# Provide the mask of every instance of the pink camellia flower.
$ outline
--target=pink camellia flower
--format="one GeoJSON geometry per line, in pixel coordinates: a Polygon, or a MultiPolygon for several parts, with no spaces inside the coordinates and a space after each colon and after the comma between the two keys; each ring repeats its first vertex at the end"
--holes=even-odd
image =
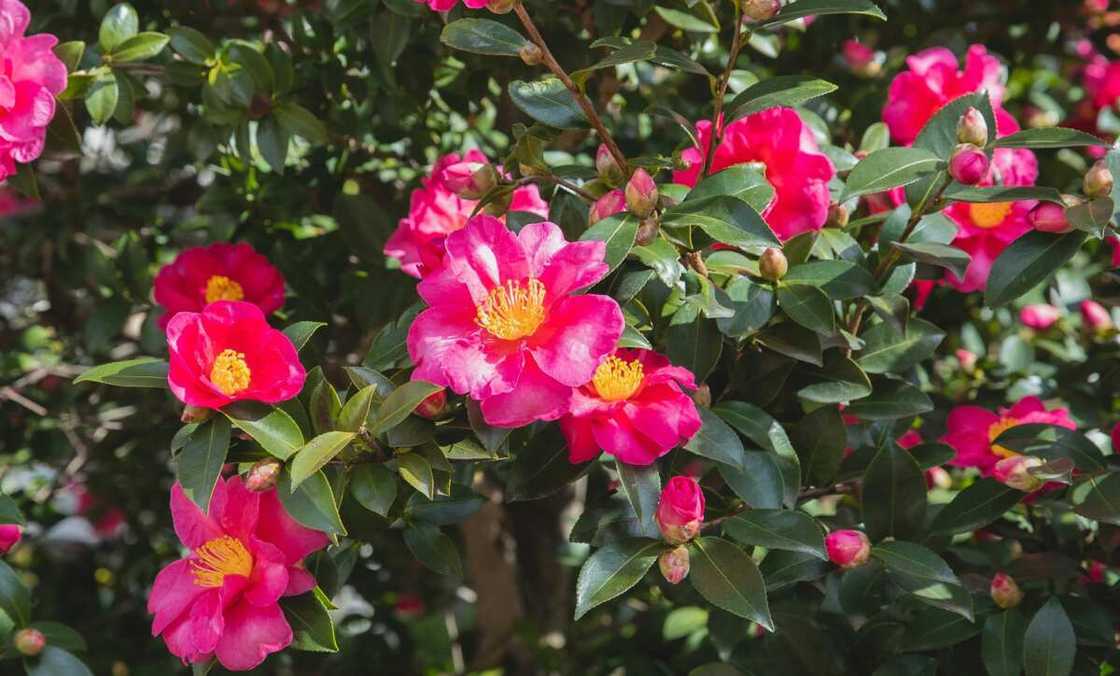
{"type": "MultiPolygon", "coordinates": [[[[462,198],[452,188],[465,166],[486,164],[490,162],[480,150],[472,149],[462,156],[454,153],[443,156],[436,163],[430,175],[422,181],[422,186],[411,193],[409,215],[402,219],[384,247],[384,254],[401,262],[401,270],[417,279],[442,266],[444,255],[444,240],[450,234],[465,227],[476,206],[476,201],[462,198]],[[454,168],[455,176],[448,174],[454,168]]],[[[542,200],[536,185],[525,185],[513,191],[509,210],[531,212],[543,217],[548,216],[548,205],[542,200]]],[[[445,3],[448,9],[454,5],[453,1],[445,3]]]]}
{"type": "MultiPolygon", "coordinates": [[[[731,166],[749,163],[760,163],[765,166],[766,179],[774,188],[775,196],[762,215],[778,237],[784,240],[803,232],[821,229],[827,221],[830,202],[829,183],[835,175],[834,165],[820,150],[811,130],[793,108],[776,107],[749,115],[726,126],[711,162],[711,172],[715,173],[731,166]]],[[[695,126],[700,147],[687,148],[680,156],[689,168],[673,172],[673,181],[693,187],[698,182],[712,138],[712,122],[702,121],[695,126]]]]}
{"type": "Polygon", "coordinates": [[[620,189],[615,189],[608,192],[598,199],[591,207],[589,211],[588,220],[589,225],[593,225],[599,221],[614,214],[627,210],[625,193],[620,189]]]}
{"type": "Polygon", "coordinates": [[[1056,323],[1061,316],[1061,312],[1058,308],[1048,304],[1032,304],[1024,307],[1020,310],[1019,317],[1021,323],[1029,328],[1039,331],[1043,331],[1048,329],[1056,323]]]}
{"type": "Polygon", "coordinates": [[[1043,481],[1030,473],[1031,469],[1044,465],[1046,461],[1034,456],[1015,455],[998,460],[992,470],[992,477],[998,481],[1012,488],[1026,492],[1033,492],[1043,486],[1043,481]]]}
{"type": "Polygon", "coordinates": [[[275,490],[254,493],[245,488],[239,476],[217,482],[206,514],[186,496],[178,482],[173,486],[170,503],[175,532],[191,554],[166,566],[157,576],[148,600],[148,612],[153,614],[152,636],[162,636],[170,652],[187,664],[208,661],[213,655],[226,670],[243,671],[257,667],[270,654],[289,646],[294,634],[278,602],[281,597],[303,594],[315,588],[316,580],[302,565],[304,557],[327,546],[329,540],[323,533],[304,527],[288,516],[275,490]]]}
{"type": "Polygon", "coordinates": [[[863,73],[869,64],[875,62],[875,54],[873,50],[862,43],[857,39],[852,38],[844,41],[842,45],[842,52],[844,60],[850,69],[858,74],[863,73]]]}
{"type": "MultiPolygon", "coordinates": [[[[422,4],[427,4],[429,8],[435,11],[444,12],[450,11],[458,4],[459,0],[414,0],[422,4]]],[[[467,7],[473,9],[479,9],[487,6],[490,0],[463,0],[463,4],[467,7]]]]}
{"type": "Polygon", "coordinates": [[[283,276],[265,257],[257,252],[247,243],[215,243],[207,246],[185,249],[170,263],[159,270],[153,284],[155,301],[165,309],[159,320],[161,328],[165,328],[173,316],[179,312],[199,312],[209,304],[218,301],[244,301],[257,305],[265,315],[270,315],[283,305],[285,293],[283,276]]]}
{"type": "Polygon", "coordinates": [[[682,544],[695,538],[700,531],[705,511],[705,497],[698,481],[692,476],[677,475],[671,478],[663,488],[655,515],[656,522],[664,538],[672,544],[682,544]]]}
{"type": "Polygon", "coordinates": [[[306,374],[292,341],[280,331],[269,326],[262,311],[255,304],[239,301],[218,301],[209,305],[201,312],[180,312],[173,317],[166,329],[170,359],[168,379],[170,389],[178,399],[189,406],[216,409],[236,401],[249,400],[273,404],[285,401],[297,395],[303,386],[306,374]]]}
{"type": "Polygon", "coordinates": [[[826,548],[830,561],[841,568],[854,568],[862,565],[869,560],[871,547],[869,539],[863,532],[855,530],[837,530],[828,534],[825,539],[826,548]]]}
{"type": "Polygon", "coordinates": [[[1029,215],[1035,204],[1034,200],[992,203],[953,203],[944,212],[960,227],[952,245],[965,251],[972,257],[963,280],[952,273],[946,273],[945,281],[961,292],[973,292],[984,288],[995,260],[1004,249],[1021,236],[1031,229],[1029,215]]]}
{"type": "Polygon", "coordinates": [[[1000,107],[1005,90],[1003,66],[997,58],[988,54],[984,45],[972,45],[966,54],[964,71],[959,70],[957,57],[948,49],[940,47],[925,50],[907,58],[908,70],[897,75],[891,84],[882,116],[895,142],[901,145],[910,145],[917,137],[922,128],[944,105],[961,96],[981,91],[988,91],[993,107],[1000,107]]]}
{"type": "Polygon", "coordinates": [[[668,359],[653,351],[640,349],[620,349],[599,364],[591,381],[573,393],[569,412],[560,420],[560,427],[568,442],[569,458],[573,464],[588,462],[604,450],[625,464],[647,466],[676,447],[684,444],[700,429],[701,421],[694,402],[681,388],[696,389],[693,374],[685,368],[672,366],[668,359]]]}
{"type": "Polygon", "coordinates": [[[438,384],[479,401],[484,418],[491,426],[518,427],[537,420],[555,420],[568,412],[574,389],[591,381],[602,359],[613,351],[625,324],[616,301],[602,295],[574,295],[606,276],[605,243],[597,241],[567,242],[558,226],[547,221],[524,226],[516,235],[491,216],[480,216],[446,238],[444,267],[424,277],[417,290],[429,307],[412,322],[407,341],[409,353],[416,366],[412,378],[438,384]]]}
{"type": "Polygon", "coordinates": [[[1102,109],[1115,106],[1120,97],[1120,61],[1111,61],[1097,53],[1085,67],[1082,77],[1082,83],[1092,107],[1094,113],[1102,109]]]}
{"type": "Polygon", "coordinates": [[[0,0],[0,102],[0,180],[4,180],[16,173],[16,163],[28,163],[38,158],[44,148],[47,129],[54,116],[56,108],[55,96],[67,88],[67,68],[52,50],[59,41],[51,34],[24,35],[31,18],[29,9],[19,0],[0,0]]]}
{"type": "Polygon", "coordinates": [[[1107,309],[1095,301],[1091,300],[1083,300],[1079,307],[1083,325],[1087,328],[1093,331],[1103,331],[1111,328],[1113,324],[1111,316],[1107,309]]]}
{"type": "Polygon", "coordinates": [[[1077,429],[1066,408],[1048,409],[1038,397],[1029,396],[1022,399],[1010,408],[1000,408],[997,413],[981,407],[971,405],[957,406],[950,413],[947,420],[947,433],[941,438],[942,442],[952,447],[957,453],[950,464],[959,467],[978,467],[985,476],[990,476],[997,462],[1001,459],[1019,455],[1014,451],[993,442],[1008,429],[1022,424],[1045,424],[1058,426],[1068,429],[1077,429]]]}
{"type": "Polygon", "coordinates": [[[17,524],[0,524],[0,555],[6,554],[22,539],[22,527],[17,524]]]}

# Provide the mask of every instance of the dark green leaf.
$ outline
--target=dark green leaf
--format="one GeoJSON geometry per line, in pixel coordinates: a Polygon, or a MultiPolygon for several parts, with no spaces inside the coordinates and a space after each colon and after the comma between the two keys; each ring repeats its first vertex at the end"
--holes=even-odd
{"type": "Polygon", "coordinates": [[[766,248],[780,246],[779,241],[757,211],[746,202],[730,195],[717,195],[701,199],[688,200],[666,210],[662,215],[662,226],[671,230],[697,227],[715,241],[731,245],[750,253],[759,254],[766,248]]]}
{"type": "Polygon", "coordinates": [[[939,511],[931,527],[932,532],[940,534],[952,534],[977,530],[996,520],[1019,503],[1024,496],[1022,492],[1008,487],[992,479],[979,479],[960,493],[947,505],[939,511]]]}
{"type": "Polygon", "coordinates": [[[963,279],[971,259],[970,255],[965,251],[948,245],[936,243],[919,243],[905,244],[894,242],[892,246],[904,253],[904,260],[911,260],[943,268],[951,272],[959,279],[963,279]]]}
{"type": "Polygon", "coordinates": [[[430,500],[435,498],[435,480],[431,463],[424,456],[417,452],[402,453],[397,458],[399,475],[416,490],[430,500]]]}
{"type": "Polygon", "coordinates": [[[937,170],[942,162],[941,158],[928,150],[916,147],[889,147],[873,152],[861,161],[849,173],[844,193],[839,201],[846,201],[855,197],[884,191],[900,186],[908,185],[937,170]]]}
{"type": "Polygon", "coordinates": [[[864,349],[859,352],[858,363],[866,372],[874,374],[902,372],[932,356],[945,335],[940,328],[926,321],[915,318],[909,322],[906,334],[901,334],[889,322],[881,322],[871,327],[861,336],[865,341],[864,349]]]}
{"type": "Polygon", "coordinates": [[[137,34],[139,27],[139,19],[136,11],[129,3],[120,3],[109,9],[102,19],[99,29],[99,44],[104,52],[112,52],[116,47],[129,38],[137,34]]]}
{"type": "Polygon", "coordinates": [[[324,123],[308,110],[293,102],[287,101],[275,107],[273,113],[277,121],[283,129],[289,133],[300,136],[312,144],[324,145],[329,141],[327,128],[324,123]]]}
{"type": "Polygon", "coordinates": [[[294,492],[287,471],[281,474],[277,487],[277,494],[289,514],[297,521],[309,528],[322,531],[332,536],[345,535],[346,530],[341,521],[332,488],[326,476],[320,471],[303,481],[294,492]]]}
{"type": "Polygon", "coordinates": [[[716,319],[717,326],[724,335],[735,338],[751,335],[766,325],[775,312],[775,294],[772,285],[756,283],[745,276],[737,276],[730,281],[726,289],[727,300],[725,304],[730,306],[734,313],[733,317],[716,319]]]}
{"type": "Polygon", "coordinates": [[[737,95],[727,107],[732,117],[727,122],[732,122],[744,116],[770,108],[779,107],[796,107],[810,100],[829,94],[838,88],[835,84],[811,76],[797,75],[769,77],[749,87],[737,95]]]}
{"type": "Polygon", "coordinates": [[[999,148],[1017,148],[1048,149],[1093,146],[1107,147],[1109,143],[1095,136],[1079,130],[1061,127],[1026,129],[994,140],[993,146],[999,148]]]}
{"type": "Polygon", "coordinates": [[[439,574],[459,578],[463,576],[462,563],[457,549],[451,539],[436,526],[425,522],[418,522],[410,525],[404,530],[404,537],[405,543],[409,550],[419,561],[430,569],[439,574]]]}
{"type": "Polygon", "coordinates": [[[817,556],[801,552],[775,550],[769,552],[759,566],[760,571],[763,575],[768,593],[774,593],[799,582],[817,580],[825,576],[829,571],[831,565],[817,556]]]}
{"type": "Polygon", "coordinates": [[[210,498],[225,461],[230,443],[231,431],[229,420],[222,416],[212,416],[209,420],[199,425],[189,436],[182,450],[176,457],[176,476],[186,495],[200,507],[203,512],[207,512],[210,498]]]}
{"type": "Polygon", "coordinates": [[[658,527],[654,517],[660,497],[661,489],[661,478],[656,464],[643,467],[629,465],[617,460],[617,467],[620,485],[635,514],[638,526],[638,536],[656,539],[660,537],[658,527]]]}
{"type": "Polygon", "coordinates": [[[579,619],[591,609],[623,594],[640,581],[654,564],[665,545],[658,541],[639,538],[610,543],[596,551],[584,564],[577,578],[575,620],[579,619]]]}
{"type": "Polygon", "coordinates": [[[25,658],[24,665],[27,676],[92,676],[92,673],[86,665],[74,655],[60,647],[47,645],[39,656],[34,658],[25,658]]]}
{"type": "Polygon", "coordinates": [[[55,46],[53,50],[55,54],[67,67],[67,71],[71,73],[77,69],[85,52],[86,45],[84,41],[78,40],[74,40],[61,43],[55,46]]]}
{"type": "Polygon", "coordinates": [[[734,431],[717,415],[705,407],[697,407],[703,424],[700,430],[685,444],[684,448],[694,454],[723,463],[739,470],[743,469],[743,459],[744,449],[741,441],[734,431]]]}
{"type": "Polygon", "coordinates": [[[526,447],[519,452],[511,463],[506,490],[506,498],[511,502],[539,499],[555,493],[575,480],[588,470],[592,463],[574,464],[569,462],[568,451],[564,438],[555,425],[546,428],[537,434],[526,447]]]}
{"type": "Polygon", "coordinates": [[[820,260],[792,266],[782,281],[786,284],[795,284],[811,286],[819,288],[831,298],[837,300],[843,300],[862,297],[871,293],[875,285],[874,277],[865,269],[845,260],[820,260]]]}
{"type": "Polygon", "coordinates": [[[803,512],[792,510],[775,510],[751,509],[723,523],[727,535],[744,544],[765,547],[769,549],[787,550],[809,554],[823,560],[828,558],[825,549],[823,531],[813,518],[803,512]]]}
{"type": "Polygon", "coordinates": [[[622,212],[600,220],[582,234],[579,239],[583,241],[594,240],[606,242],[606,252],[605,259],[610,271],[615,270],[626,258],[634,244],[635,239],[640,222],[638,218],[628,212],[622,212]]]}
{"type": "Polygon", "coordinates": [[[285,328],[283,332],[291,341],[295,347],[297,351],[302,350],[318,330],[328,325],[323,322],[301,321],[293,324],[285,328]]]}
{"type": "Polygon", "coordinates": [[[794,285],[783,283],[777,288],[777,298],[779,306],[789,317],[802,326],[819,334],[830,335],[835,331],[835,312],[831,301],[820,288],[798,284],[794,285]]]}
{"type": "Polygon", "coordinates": [[[1040,186],[1024,186],[1008,187],[1004,186],[984,187],[976,187],[964,186],[958,183],[951,183],[943,194],[945,198],[954,201],[974,203],[997,203],[1027,200],[1040,200],[1062,204],[1061,193],[1055,188],[1040,186]]]}
{"type": "Polygon", "coordinates": [[[185,26],[175,26],[169,28],[167,32],[170,38],[170,45],[173,50],[189,63],[201,65],[214,56],[216,48],[212,41],[202,33],[195,29],[185,26]]]}
{"type": "Polygon", "coordinates": [[[801,388],[797,393],[800,398],[806,401],[823,404],[852,402],[866,397],[872,393],[872,387],[867,375],[849,358],[838,352],[830,352],[823,367],[812,372],[811,377],[815,382],[801,388]]]}
{"type": "Polygon", "coordinates": [[[291,463],[291,482],[293,491],[308,478],[314,475],[352,442],[356,436],[355,432],[337,431],[330,431],[312,438],[296,453],[291,463]]]}
{"type": "Polygon", "coordinates": [[[1024,641],[1026,624],[1021,612],[1017,609],[1013,608],[989,616],[984,625],[982,636],[981,654],[988,676],[1019,676],[1022,672],[1024,641]]]}
{"type": "Polygon", "coordinates": [[[363,464],[356,467],[350,475],[350,491],[352,496],[366,509],[382,516],[387,516],[397,496],[397,481],[393,473],[382,465],[372,464],[363,464]]]}
{"type": "Polygon", "coordinates": [[[125,40],[114,49],[111,55],[114,62],[131,62],[149,59],[159,54],[169,42],[169,37],[163,33],[153,32],[141,32],[125,40]]]}
{"type": "Polygon", "coordinates": [[[798,19],[809,16],[821,16],[833,14],[861,14],[885,21],[886,17],[876,5],[868,0],[798,0],[787,5],[773,18],[759,25],[764,28],[771,28],[798,19]]]}
{"type": "Polygon", "coordinates": [[[304,446],[303,434],[297,423],[283,410],[255,402],[236,402],[221,411],[234,426],[247,433],[268,453],[281,460],[286,460],[304,446]]]}
{"type": "Polygon", "coordinates": [[[921,469],[913,457],[906,451],[890,443],[880,449],[864,473],[862,502],[864,522],[869,536],[874,542],[889,537],[904,539],[914,535],[920,531],[923,525],[927,506],[925,478],[921,469]]]}
{"type": "Polygon", "coordinates": [[[917,387],[905,381],[893,379],[884,379],[874,382],[872,395],[850,403],[845,412],[866,421],[890,420],[915,416],[931,411],[934,407],[932,400],[917,387]]]}
{"type": "Polygon", "coordinates": [[[515,30],[501,23],[487,19],[463,18],[447,24],[440,35],[440,41],[452,48],[472,53],[499,56],[518,56],[520,50],[530,44],[528,40],[515,30]]]}
{"type": "Polygon", "coordinates": [[[6,562],[0,561],[0,609],[19,626],[25,626],[30,620],[31,597],[29,591],[19,576],[6,562]]]}
{"type": "Polygon", "coordinates": [[[149,388],[167,388],[168,362],[148,357],[140,358],[100,365],[86,370],[74,380],[75,384],[83,382],[95,382],[120,387],[149,388]]]}
{"type": "Polygon", "coordinates": [[[509,83],[508,90],[512,101],[520,110],[533,119],[548,126],[559,128],[574,128],[586,125],[586,117],[571,93],[558,78],[549,77],[538,81],[530,82],[515,80],[509,83]]]}
{"type": "Polygon", "coordinates": [[[1069,676],[1072,672],[1077,649],[1074,629],[1058,597],[1051,597],[1034,616],[1026,630],[1023,643],[1023,664],[1027,676],[1069,676]]]}
{"type": "Polygon", "coordinates": [[[697,382],[703,382],[717,365],[723,348],[723,339],[714,321],[698,318],[689,323],[673,325],[665,332],[667,355],[673,363],[689,369],[695,375],[697,382]]]}
{"type": "Polygon", "coordinates": [[[737,198],[745,202],[758,212],[762,212],[772,201],[775,191],[765,178],[762,172],[747,164],[731,166],[701,180],[688,193],[685,201],[696,201],[723,195],[737,198]]]}
{"type": "Polygon", "coordinates": [[[1104,476],[1093,477],[1077,487],[1074,492],[1075,511],[1084,517],[1098,521],[1115,525],[1120,525],[1120,472],[1114,472],[1104,476]]]}
{"type": "Polygon", "coordinates": [[[370,432],[376,436],[398,425],[406,418],[428,397],[442,390],[442,387],[423,381],[416,380],[405,383],[388,395],[378,408],[369,425],[370,432]]]}
{"type": "Polygon", "coordinates": [[[817,409],[803,418],[792,430],[792,441],[799,457],[803,476],[806,482],[819,486],[827,485],[834,480],[839,469],[847,439],[847,430],[837,406],[825,406],[817,409]]]}
{"type": "Polygon", "coordinates": [[[754,561],[741,549],[728,541],[714,537],[704,537],[693,541],[690,547],[690,571],[688,579],[699,594],[713,604],[733,614],[756,622],[769,630],[774,630],[766,595],[765,583],[754,561]]]}
{"type": "Polygon", "coordinates": [[[985,302],[993,307],[1003,305],[1023,295],[1047,278],[1077,252],[1087,237],[1087,233],[1080,231],[1059,234],[1031,231],[1022,236],[1002,252],[993,264],[985,293],[985,302]]]}
{"type": "Polygon", "coordinates": [[[955,613],[935,608],[928,608],[920,611],[911,619],[903,640],[906,651],[925,651],[946,648],[965,642],[981,632],[981,628],[972,622],[955,613]]]}
{"type": "Polygon", "coordinates": [[[99,126],[105,124],[113,115],[117,109],[121,96],[120,85],[116,76],[111,73],[107,73],[98,76],[96,80],[91,84],[85,95],[85,106],[94,124],[99,126]]]}

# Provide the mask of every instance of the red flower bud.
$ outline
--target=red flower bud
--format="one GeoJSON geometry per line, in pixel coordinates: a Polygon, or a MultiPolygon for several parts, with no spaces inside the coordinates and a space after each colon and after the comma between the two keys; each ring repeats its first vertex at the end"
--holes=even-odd
{"type": "Polygon", "coordinates": [[[42,632],[33,628],[26,628],[17,632],[13,638],[13,643],[17,651],[22,655],[32,657],[40,654],[43,649],[46,645],[46,638],[42,632]]]}
{"type": "Polygon", "coordinates": [[[589,211],[588,220],[589,225],[593,225],[599,221],[607,217],[626,210],[626,197],[622,190],[616,189],[608,192],[598,199],[591,207],[589,211]]]}
{"type": "Polygon", "coordinates": [[[742,0],[742,11],[745,18],[757,22],[765,21],[770,19],[777,15],[781,8],[781,4],[780,0],[742,0]]]}
{"type": "Polygon", "coordinates": [[[850,215],[847,208],[841,204],[832,204],[829,208],[827,219],[827,225],[830,227],[837,227],[842,228],[848,225],[850,219],[850,215]]]}
{"type": "Polygon", "coordinates": [[[519,0],[490,0],[486,6],[489,11],[496,14],[506,14],[513,10],[514,7],[519,0]]]}
{"type": "Polygon", "coordinates": [[[623,180],[623,172],[621,167],[609,149],[606,144],[600,144],[596,152],[595,163],[596,169],[599,177],[610,185],[616,185],[623,180]]]}
{"type": "Polygon", "coordinates": [[[656,214],[652,214],[642,221],[639,225],[635,238],[635,245],[640,246],[646,246],[652,243],[657,237],[659,233],[660,227],[659,221],[656,214]]]}
{"type": "Polygon", "coordinates": [[[245,481],[246,488],[253,492],[263,492],[272,489],[276,484],[284,464],[273,458],[266,458],[255,463],[246,474],[245,481]]]}
{"type": "Polygon", "coordinates": [[[446,390],[442,389],[423,400],[415,410],[416,415],[429,419],[435,419],[441,416],[445,412],[447,400],[446,390]]]}
{"type": "Polygon", "coordinates": [[[1083,191],[1089,198],[1097,198],[1110,196],[1114,185],[1114,178],[1107,164],[1103,159],[1094,164],[1086,174],[1083,183],[1083,191]]]}
{"type": "Polygon", "coordinates": [[[981,112],[974,107],[969,107],[958,121],[957,132],[958,143],[984,147],[988,142],[989,132],[987,123],[981,112]]]}
{"type": "Polygon", "coordinates": [[[22,539],[22,527],[16,524],[4,524],[0,526],[0,555],[6,554],[22,539]]]}
{"type": "Polygon", "coordinates": [[[858,77],[876,77],[881,71],[881,65],[877,60],[874,51],[856,39],[849,39],[844,41],[842,48],[843,57],[849,69],[858,77]]]}
{"type": "Polygon", "coordinates": [[[968,350],[962,348],[956,350],[955,354],[962,368],[966,371],[972,371],[976,366],[978,359],[977,355],[968,350]]]}
{"type": "Polygon", "coordinates": [[[1019,317],[1021,323],[1029,328],[1040,331],[1048,329],[1056,323],[1060,317],[1061,312],[1058,308],[1048,304],[1034,304],[1025,306],[1020,310],[1019,317]]]}
{"type": "Polygon", "coordinates": [[[990,585],[990,594],[992,599],[1000,608],[1007,609],[1018,606],[1021,602],[1023,598],[1023,593],[1013,578],[1005,573],[1001,572],[997,572],[993,578],[990,585]]]}
{"type": "Polygon", "coordinates": [[[1042,232],[1057,233],[1068,232],[1072,227],[1067,218],[1064,206],[1051,202],[1041,202],[1030,212],[1028,218],[1033,228],[1042,232]]]}
{"type": "Polygon", "coordinates": [[[975,185],[982,181],[989,171],[989,157],[978,147],[971,144],[960,144],[955,149],[949,161],[949,172],[953,179],[964,185],[975,185]]]}
{"type": "Polygon", "coordinates": [[[682,544],[672,549],[664,552],[658,557],[658,562],[660,570],[665,579],[671,584],[678,584],[688,575],[690,567],[690,558],[688,548],[682,544]]]}
{"type": "Polygon", "coordinates": [[[1080,305],[1080,309],[1083,325],[1090,330],[1100,332],[1112,328],[1113,324],[1109,311],[1100,304],[1092,300],[1084,300],[1080,305]]]}
{"type": "Polygon", "coordinates": [[[465,199],[476,200],[483,196],[497,185],[499,178],[494,167],[489,163],[463,161],[450,165],[445,172],[445,184],[449,189],[465,199]]]}
{"type": "Polygon", "coordinates": [[[864,564],[869,560],[871,547],[870,542],[866,535],[860,531],[854,530],[838,530],[828,534],[825,540],[826,547],[829,558],[833,563],[843,568],[853,568],[864,564]]]}
{"type": "Polygon", "coordinates": [[[776,282],[782,279],[788,271],[788,261],[783,252],[779,249],[771,247],[764,250],[759,260],[759,268],[760,274],[763,278],[773,282],[776,282]]]}
{"type": "Polygon", "coordinates": [[[699,533],[705,510],[705,500],[703,492],[697,480],[690,476],[674,476],[665,486],[661,494],[656,514],[656,520],[660,530],[666,540],[672,544],[682,544],[694,538],[699,533]]]}
{"type": "Polygon", "coordinates": [[[635,170],[625,188],[625,196],[627,205],[630,211],[641,218],[645,218],[653,212],[657,205],[659,197],[658,189],[652,177],[642,168],[635,170]]]}
{"type": "MultiPolygon", "coordinates": [[[[519,56],[526,65],[533,66],[541,63],[544,55],[543,50],[535,44],[531,43],[527,43],[521,47],[518,51],[519,56]]],[[[513,2],[509,5],[512,9],[513,2]]]]}
{"type": "Polygon", "coordinates": [[[993,469],[993,477],[998,481],[1012,488],[1026,492],[1035,491],[1043,485],[1043,481],[1031,474],[1029,470],[1043,465],[1044,461],[1038,457],[1021,455],[1010,456],[997,462],[993,469]]]}

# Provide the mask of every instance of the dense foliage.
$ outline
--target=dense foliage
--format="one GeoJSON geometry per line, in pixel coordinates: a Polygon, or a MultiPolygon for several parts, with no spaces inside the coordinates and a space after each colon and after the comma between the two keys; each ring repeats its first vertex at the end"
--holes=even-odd
{"type": "Polygon", "coordinates": [[[207,0],[196,2],[0,1],[0,552],[0,656],[4,669],[43,675],[245,671],[265,673],[778,674],[1112,674],[1120,663],[1120,383],[1119,171],[1120,15],[1107,1],[899,0],[574,0],[207,0]]]}

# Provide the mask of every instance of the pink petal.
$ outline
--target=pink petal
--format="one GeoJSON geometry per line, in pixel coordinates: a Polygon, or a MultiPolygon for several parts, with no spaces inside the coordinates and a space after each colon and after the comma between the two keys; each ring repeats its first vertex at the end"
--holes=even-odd
{"type": "Polygon", "coordinates": [[[209,653],[213,652],[223,632],[225,625],[223,613],[222,593],[219,588],[209,588],[194,601],[189,612],[189,618],[191,639],[197,652],[202,653],[209,653]]]}
{"type": "Polygon", "coordinates": [[[601,360],[613,351],[624,327],[624,320],[618,304],[608,296],[586,295],[566,297],[558,301],[550,308],[548,319],[527,342],[531,353],[542,371],[561,383],[573,387],[580,386],[590,381],[601,360]]]}
{"type": "Polygon", "coordinates": [[[559,382],[542,372],[533,359],[527,359],[519,380],[514,388],[509,392],[492,396],[481,401],[481,408],[485,421],[492,426],[501,427],[521,427],[538,420],[554,420],[566,413],[572,394],[572,388],[559,382]]]}
{"type": "Polygon", "coordinates": [[[223,536],[224,533],[216,521],[202,512],[200,508],[186,496],[180,484],[176,482],[172,488],[170,506],[175,531],[181,542],[190,549],[197,549],[210,540],[223,536]]]}
{"type": "Polygon", "coordinates": [[[157,575],[148,599],[147,606],[148,612],[154,615],[151,635],[157,636],[182,615],[182,614],[206,589],[195,584],[189,559],[180,559],[163,568],[157,575]]]}
{"type": "Polygon", "coordinates": [[[224,531],[228,534],[244,542],[248,541],[254,532],[258,518],[260,494],[247,490],[240,476],[236,475],[224,481],[225,487],[225,499],[221,505],[223,511],[217,512],[213,507],[210,512],[217,516],[224,531]]]}
{"type": "Polygon", "coordinates": [[[317,581],[311,573],[302,567],[294,566],[288,567],[288,585],[282,596],[294,596],[303,594],[312,590],[317,586],[317,581]]]}
{"type": "Polygon", "coordinates": [[[579,417],[568,415],[560,419],[559,426],[567,442],[569,453],[569,463],[574,464],[580,464],[592,460],[602,452],[593,436],[590,417],[579,417]]]}
{"type": "Polygon", "coordinates": [[[407,341],[410,355],[417,365],[412,377],[448,387],[459,394],[469,394],[472,398],[479,399],[509,391],[520,376],[524,359],[519,344],[491,339],[475,324],[474,315],[466,315],[461,309],[438,306],[426,309],[418,315],[410,328],[407,341]]]}
{"type": "Polygon", "coordinates": [[[218,642],[215,653],[222,666],[232,671],[246,671],[254,668],[263,662],[267,656],[288,646],[292,640],[292,630],[279,606],[257,607],[247,603],[240,603],[227,612],[225,632],[218,642]]]}
{"type": "Polygon", "coordinates": [[[257,537],[276,546],[283,554],[288,565],[296,564],[312,552],[325,548],[329,542],[328,536],[320,532],[306,527],[296,522],[287,512],[280,501],[275,489],[261,494],[258,523],[256,533],[257,537]]]}
{"type": "Polygon", "coordinates": [[[976,406],[958,406],[951,410],[946,422],[946,428],[950,433],[969,432],[986,434],[990,426],[999,421],[999,416],[989,410],[976,406]]]}
{"type": "Polygon", "coordinates": [[[448,256],[447,265],[461,282],[466,285],[476,306],[487,297],[490,290],[508,280],[521,281],[529,277],[529,264],[526,254],[517,238],[503,223],[492,217],[483,215],[472,219],[465,228],[449,235],[446,242],[448,256]]]}
{"type": "Polygon", "coordinates": [[[252,575],[244,597],[254,606],[266,606],[275,604],[289,586],[289,577],[284,554],[272,544],[253,538],[251,542],[251,549],[254,560],[252,575]]]}

